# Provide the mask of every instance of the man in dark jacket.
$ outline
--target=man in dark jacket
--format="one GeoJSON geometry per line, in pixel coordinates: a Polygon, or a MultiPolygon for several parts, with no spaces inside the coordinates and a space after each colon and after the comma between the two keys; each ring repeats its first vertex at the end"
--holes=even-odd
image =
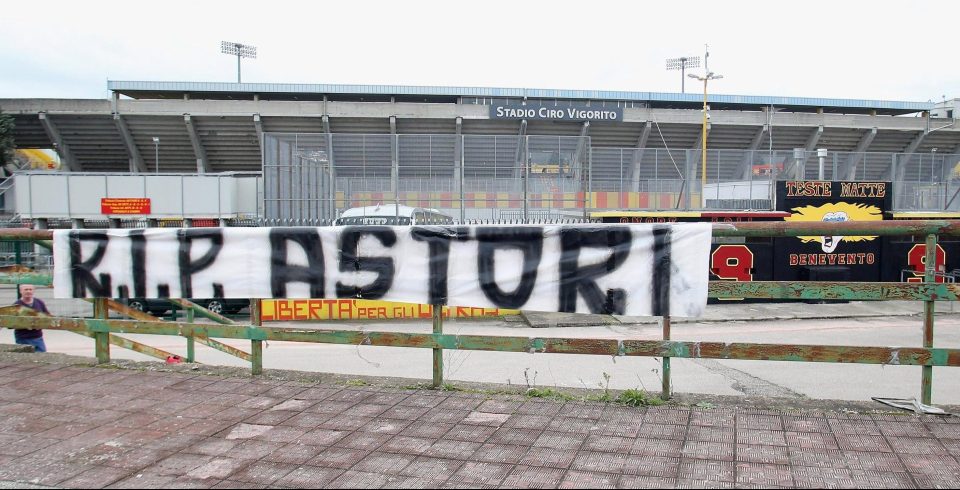
{"type": "MultiPolygon", "coordinates": [[[[50,314],[44,302],[39,299],[34,297],[35,290],[35,286],[30,284],[21,284],[19,287],[21,297],[13,304],[31,308],[39,313],[50,314]]],[[[46,352],[46,348],[44,343],[42,330],[15,329],[15,340],[16,344],[29,345],[33,346],[36,352],[46,352]]]]}

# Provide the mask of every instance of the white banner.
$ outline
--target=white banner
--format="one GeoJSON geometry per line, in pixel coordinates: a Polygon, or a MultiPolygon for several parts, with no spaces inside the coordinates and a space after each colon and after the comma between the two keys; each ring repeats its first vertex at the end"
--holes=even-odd
{"type": "Polygon", "coordinates": [[[708,223],[682,224],[617,224],[530,226],[376,226],[297,228],[233,228],[58,230],[54,232],[54,285],[56,298],[106,297],[171,298],[358,298],[429,304],[566,312],[698,317],[706,304],[711,227],[708,223]]]}

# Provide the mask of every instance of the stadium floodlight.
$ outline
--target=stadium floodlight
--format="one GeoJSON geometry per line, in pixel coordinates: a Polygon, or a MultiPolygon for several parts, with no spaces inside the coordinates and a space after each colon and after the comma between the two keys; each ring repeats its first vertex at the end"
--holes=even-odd
{"type": "Polygon", "coordinates": [[[700,56],[689,57],[671,58],[666,60],[666,70],[681,70],[681,77],[682,93],[685,93],[685,68],[695,68],[700,66],[700,56]]]}
{"type": "Polygon", "coordinates": [[[225,41],[221,41],[221,53],[225,54],[234,55],[237,57],[237,79],[238,83],[241,83],[241,67],[240,62],[241,58],[248,58],[255,59],[257,56],[257,49],[255,46],[232,42],[225,41]]]}

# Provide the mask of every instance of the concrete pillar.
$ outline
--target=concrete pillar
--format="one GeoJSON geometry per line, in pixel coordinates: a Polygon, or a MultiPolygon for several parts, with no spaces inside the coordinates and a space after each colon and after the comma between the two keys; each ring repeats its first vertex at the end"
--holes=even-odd
{"type": "Polygon", "coordinates": [[[73,218],[72,220],[71,218],[72,229],[84,229],[85,227],[85,223],[84,219],[80,218],[73,218]]]}

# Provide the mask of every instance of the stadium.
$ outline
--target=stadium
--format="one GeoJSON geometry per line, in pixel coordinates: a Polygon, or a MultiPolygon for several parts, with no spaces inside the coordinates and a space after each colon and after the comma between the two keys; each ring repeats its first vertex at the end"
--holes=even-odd
{"type": "Polygon", "coordinates": [[[149,226],[187,219],[189,224],[328,224],[347,208],[387,204],[435,208],[459,221],[535,222],[597,219],[598,213],[619,211],[776,210],[774,182],[790,180],[893,182],[892,211],[951,211],[959,208],[957,168],[960,134],[950,100],[943,103],[710,94],[705,118],[703,94],[454,87],[109,81],[110,99],[0,99],[0,113],[14,116],[14,141],[19,149],[54,149],[60,157],[60,172],[22,171],[4,185],[5,210],[12,218],[29,219],[43,227],[149,226]],[[152,206],[127,208],[117,215],[100,206],[104,198],[148,199],[152,206]]]}

